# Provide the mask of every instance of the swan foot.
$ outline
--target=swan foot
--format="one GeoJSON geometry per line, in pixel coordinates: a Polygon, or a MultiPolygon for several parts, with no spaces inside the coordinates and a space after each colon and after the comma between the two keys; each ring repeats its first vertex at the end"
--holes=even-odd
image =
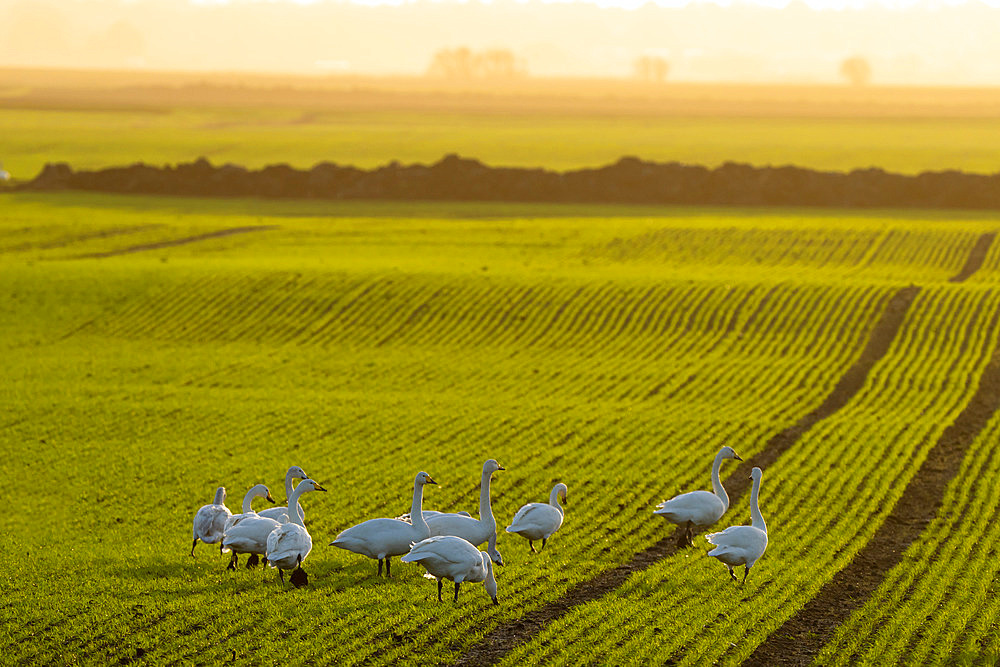
{"type": "Polygon", "coordinates": [[[378,572],[377,576],[381,577],[382,576],[383,564],[383,559],[379,559],[378,564],[378,572]]]}
{"type": "Polygon", "coordinates": [[[533,541],[529,540],[529,546],[532,553],[537,553],[533,545],[533,541]]]}
{"type": "Polygon", "coordinates": [[[308,585],[308,577],[306,572],[300,566],[290,575],[290,580],[293,585],[298,588],[308,585]]]}
{"type": "Polygon", "coordinates": [[[252,554],[248,559],[245,566],[247,569],[251,569],[255,567],[259,564],[259,556],[256,554],[252,554]]]}
{"type": "MultiPolygon", "coordinates": [[[[262,571],[266,572],[267,567],[269,562],[265,555],[262,559],[262,564],[261,562],[262,567],[262,571]]],[[[280,567],[279,570],[280,572],[280,567]]]]}
{"type": "Polygon", "coordinates": [[[456,582],[455,585],[455,591],[454,598],[453,602],[457,603],[458,601],[458,597],[460,585],[460,583],[456,582]]]}
{"type": "Polygon", "coordinates": [[[541,547],[543,550],[546,544],[547,538],[543,538],[542,541],[542,547],[541,547]]]}
{"type": "Polygon", "coordinates": [[[235,570],[238,562],[238,557],[235,551],[233,551],[231,556],[230,561],[226,569],[231,571],[235,570]]]}
{"type": "Polygon", "coordinates": [[[734,572],[732,567],[729,567],[729,574],[732,580],[735,581],[739,581],[734,572]]]}
{"type": "Polygon", "coordinates": [[[198,540],[196,537],[193,541],[191,549],[191,554],[190,552],[191,557],[194,557],[194,550],[196,543],[197,545],[198,540]]]}
{"type": "Polygon", "coordinates": [[[438,601],[442,603],[442,597],[443,581],[440,579],[438,579],[438,601]]]}
{"type": "Polygon", "coordinates": [[[387,578],[391,578],[391,572],[390,568],[391,564],[390,559],[391,557],[387,556],[385,559],[386,576],[387,578]]]}

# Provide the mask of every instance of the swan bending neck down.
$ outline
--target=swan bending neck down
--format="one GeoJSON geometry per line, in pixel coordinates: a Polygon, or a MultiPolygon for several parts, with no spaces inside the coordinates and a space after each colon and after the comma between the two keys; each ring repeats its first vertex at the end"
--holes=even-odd
{"type": "Polygon", "coordinates": [[[707,535],[706,539],[716,547],[707,553],[711,556],[726,564],[731,578],[737,580],[732,568],[744,564],[745,572],[741,583],[745,583],[750,570],[766,549],[768,541],[767,527],[759,508],[759,492],[762,476],[761,468],[755,467],[750,474],[753,481],[750,501],[751,507],[751,526],[732,526],[721,532],[707,535]]]}
{"type": "MultiPolygon", "coordinates": [[[[222,551],[231,550],[232,556],[227,569],[235,569],[239,553],[250,553],[245,567],[253,569],[259,562],[259,556],[266,553],[266,539],[269,532],[278,526],[280,522],[273,518],[259,516],[251,507],[252,500],[257,497],[264,497],[271,502],[274,502],[267,486],[263,484],[257,484],[248,491],[243,501],[243,513],[231,516],[227,521],[221,547],[222,551]]],[[[282,520],[287,520],[287,516],[282,513],[282,520]]]]}
{"type": "Polygon", "coordinates": [[[506,527],[506,532],[518,534],[527,539],[532,553],[536,552],[532,541],[541,539],[543,549],[548,538],[561,527],[564,517],[564,509],[559,503],[560,496],[563,503],[567,505],[567,485],[558,482],[551,490],[548,503],[530,503],[521,507],[515,515],[510,526],[506,527]]]}
{"type": "Polygon", "coordinates": [[[330,545],[334,546],[378,560],[378,575],[381,576],[384,560],[387,577],[391,577],[390,557],[408,553],[411,545],[429,537],[429,529],[422,513],[423,487],[428,484],[438,484],[425,472],[420,472],[415,476],[410,516],[413,523],[391,518],[381,518],[371,519],[342,531],[330,545]]]}
{"type": "Polygon", "coordinates": [[[304,493],[312,491],[327,491],[314,480],[306,479],[299,483],[289,499],[289,508],[293,508],[294,515],[290,521],[283,523],[269,534],[266,541],[266,549],[265,562],[278,569],[280,581],[284,583],[283,571],[295,568],[290,579],[292,584],[297,588],[308,584],[308,577],[300,564],[309,555],[312,545],[311,537],[305,527],[303,514],[299,509],[299,497],[304,493]]]}
{"type": "Polygon", "coordinates": [[[497,587],[491,555],[484,551],[479,551],[465,539],[455,536],[432,536],[413,545],[409,552],[400,558],[401,562],[418,562],[426,568],[429,577],[437,579],[438,585],[438,602],[442,601],[443,578],[454,582],[454,602],[458,601],[460,583],[470,583],[483,582],[487,592],[494,604],[498,604],[497,595],[497,587]]]}
{"type": "Polygon", "coordinates": [[[193,521],[193,539],[191,553],[193,558],[195,545],[200,540],[207,544],[213,544],[222,540],[224,534],[227,521],[232,514],[224,504],[226,496],[226,488],[219,486],[216,491],[212,504],[203,506],[197,511],[193,521]]]}
{"type": "Polygon", "coordinates": [[[712,469],[712,480],[713,492],[697,491],[681,494],[659,504],[654,513],[679,526],[684,526],[683,531],[678,530],[678,547],[693,546],[693,526],[705,527],[713,524],[719,520],[729,508],[729,498],[719,476],[722,461],[726,459],[742,460],[731,447],[725,446],[720,449],[714,459],[712,469]]]}
{"type": "Polygon", "coordinates": [[[493,562],[503,566],[503,558],[496,548],[497,535],[496,531],[497,525],[491,506],[491,480],[494,472],[506,470],[496,460],[490,459],[484,463],[481,476],[479,510],[481,516],[478,520],[458,514],[448,514],[440,513],[424,517],[432,536],[456,536],[464,539],[475,546],[488,542],[487,552],[493,562]]]}
{"type": "MultiPolygon", "coordinates": [[[[305,480],[310,478],[300,466],[292,466],[287,470],[284,482],[285,494],[287,503],[286,507],[279,506],[266,509],[260,512],[259,515],[282,521],[282,515],[287,515],[288,520],[293,520],[295,513],[292,509],[292,503],[291,498],[294,492],[293,479],[305,480]]],[[[304,518],[304,509],[298,504],[297,509],[298,513],[304,518]]]]}

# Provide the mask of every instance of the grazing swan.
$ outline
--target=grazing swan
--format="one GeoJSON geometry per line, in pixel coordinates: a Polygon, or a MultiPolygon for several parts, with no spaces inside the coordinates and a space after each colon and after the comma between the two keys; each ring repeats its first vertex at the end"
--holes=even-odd
{"type": "Polygon", "coordinates": [[[532,503],[522,506],[515,515],[510,526],[506,527],[507,532],[518,534],[528,539],[532,553],[536,552],[533,544],[534,540],[541,539],[543,549],[548,538],[559,529],[562,524],[564,516],[564,510],[557,499],[561,496],[563,504],[567,503],[567,488],[565,484],[559,483],[552,488],[548,503],[532,503]]]}
{"type": "Polygon", "coordinates": [[[378,518],[369,520],[342,531],[330,545],[379,560],[378,575],[381,576],[384,559],[387,577],[391,577],[390,566],[390,556],[402,555],[409,552],[411,544],[418,542],[430,536],[428,525],[422,516],[422,498],[424,485],[437,483],[425,472],[421,472],[416,475],[410,514],[413,518],[412,523],[392,518],[378,518]]]}
{"type": "MultiPolygon", "coordinates": [[[[242,513],[232,516],[227,520],[221,550],[232,550],[232,557],[227,569],[235,569],[238,559],[238,553],[247,553],[251,554],[246,563],[246,568],[253,568],[259,563],[259,555],[265,554],[267,534],[281,523],[274,519],[260,516],[251,509],[252,500],[257,497],[264,497],[271,502],[275,502],[266,486],[258,483],[248,491],[243,500],[242,513]]],[[[285,521],[288,516],[282,515],[285,521]]]]}
{"type": "Polygon", "coordinates": [[[732,526],[721,532],[707,535],[706,539],[712,544],[717,546],[707,554],[716,558],[727,565],[731,579],[737,580],[732,568],[741,565],[745,565],[745,573],[741,583],[745,583],[749,570],[763,554],[768,544],[767,527],[759,509],[758,497],[762,474],[761,468],[754,467],[750,475],[753,482],[750,501],[751,507],[751,525],[732,526]]]}
{"type": "Polygon", "coordinates": [[[659,504],[654,513],[679,526],[684,525],[684,531],[678,530],[678,547],[693,546],[693,526],[703,527],[711,525],[718,521],[728,509],[729,498],[720,480],[719,472],[723,459],[742,460],[731,447],[723,446],[716,455],[712,469],[712,482],[714,492],[702,491],[695,491],[682,494],[659,504]]]}
{"type": "Polygon", "coordinates": [[[432,536],[450,535],[463,538],[474,546],[489,542],[487,552],[492,560],[499,565],[503,565],[503,558],[496,549],[496,522],[491,508],[490,491],[491,478],[495,472],[505,470],[496,460],[490,459],[483,464],[480,488],[479,520],[457,514],[439,513],[429,516],[427,512],[422,513],[432,536]]]}
{"type": "Polygon", "coordinates": [[[202,506],[196,513],[193,520],[193,540],[191,552],[191,556],[194,557],[194,549],[196,544],[200,540],[207,544],[213,544],[221,540],[225,530],[227,519],[231,516],[231,512],[224,504],[226,496],[226,491],[224,487],[218,487],[212,504],[202,506]]]}
{"type": "Polygon", "coordinates": [[[486,552],[477,551],[476,547],[463,538],[455,536],[432,536],[413,545],[409,552],[400,558],[401,562],[417,562],[424,566],[427,571],[438,583],[438,601],[442,601],[443,579],[449,579],[455,583],[454,603],[458,601],[460,584],[483,582],[487,592],[494,604],[498,604],[497,595],[497,583],[494,575],[492,557],[486,552]]]}
{"type": "MultiPolygon", "coordinates": [[[[293,520],[294,512],[289,509],[291,503],[290,499],[293,492],[293,479],[305,480],[310,478],[300,466],[293,466],[288,469],[285,478],[285,487],[286,501],[290,504],[287,506],[278,506],[266,509],[258,513],[260,516],[282,521],[282,515],[287,515],[288,520],[293,520]]],[[[304,510],[300,505],[297,510],[302,516],[304,521],[304,510]]]]}
{"type": "MultiPolygon", "coordinates": [[[[295,569],[290,578],[292,584],[297,588],[308,584],[308,578],[300,563],[310,554],[312,543],[311,537],[305,527],[300,508],[290,521],[283,523],[267,536],[265,560],[270,566],[278,568],[280,580],[284,583],[283,570],[295,569]]],[[[316,482],[307,478],[297,486],[289,499],[289,507],[299,508],[298,499],[301,494],[311,491],[327,491],[316,482]]]]}

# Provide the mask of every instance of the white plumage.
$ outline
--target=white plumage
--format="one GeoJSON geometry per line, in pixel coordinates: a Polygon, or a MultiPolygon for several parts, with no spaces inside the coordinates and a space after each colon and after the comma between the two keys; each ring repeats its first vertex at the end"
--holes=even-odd
{"type": "MultiPolygon", "coordinates": [[[[265,562],[271,566],[278,568],[280,580],[284,583],[283,571],[296,568],[291,577],[292,584],[298,587],[308,584],[308,578],[301,565],[311,551],[312,543],[311,537],[305,527],[301,512],[294,509],[294,517],[289,521],[280,525],[267,536],[265,562]]],[[[300,507],[299,498],[303,493],[314,491],[326,491],[319,484],[309,478],[299,483],[289,499],[289,507],[294,508],[300,507]]]]}
{"type": "Polygon", "coordinates": [[[496,522],[491,507],[490,488],[492,475],[496,472],[505,470],[495,459],[485,461],[482,470],[480,489],[480,502],[479,506],[480,520],[458,514],[438,513],[428,516],[428,512],[422,512],[431,536],[442,536],[447,535],[460,537],[475,546],[488,542],[487,552],[495,563],[503,565],[502,557],[496,548],[496,522]]]}
{"type": "Polygon", "coordinates": [[[223,537],[227,520],[231,517],[231,512],[224,504],[226,496],[226,491],[224,487],[218,487],[212,504],[202,506],[196,513],[193,520],[193,540],[191,554],[193,558],[195,546],[199,540],[207,544],[213,544],[221,541],[223,537]]]}
{"type": "Polygon", "coordinates": [[[400,558],[401,562],[417,562],[424,566],[428,573],[438,581],[438,601],[442,600],[443,578],[453,581],[455,585],[454,601],[457,602],[461,583],[474,583],[483,582],[486,590],[494,604],[498,604],[497,595],[497,583],[494,575],[492,557],[486,552],[477,550],[475,546],[463,538],[455,536],[432,536],[413,545],[409,552],[400,558]]]}
{"type": "Polygon", "coordinates": [[[243,512],[228,519],[222,542],[222,550],[232,550],[232,557],[226,569],[235,569],[238,559],[238,554],[243,553],[251,554],[246,563],[247,568],[255,567],[259,561],[259,556],[266,554],[266,541],[268,534],[281,523],[274,519],[260,516],[251,509],[252,500],[257,497],[264,497],[274,503],[267,486],[258,483],[248,491],[243,501],[243,512]]]}
{"type": "MultiPolygon", "coordinates": [[[[295,512],[290,509],[291,505],[291,497],[293,493],[293,479],[304,480],[310,478],[300,466],[293,466],[288,469],[285,478],[285,492],[287,505],[268,508],[258,513],[260,516],[270,518],[281,521],[283,515],[287,516],[288,520],[293,520],[295,512]]],[[[305,512],[302,507],[298,506],[298,511],[302,516],[304,521],[305,512]]]]}
{"type": "Polygon", "coordinates": [[[425,472],[421,472],[416,475],[411,506],[412,523],[392,518],[378,518],[369,520],[342,531],[330,545],[334,546],[378,560],[378,575],[381,576],[384,560],[387,578],[391,576],[390,557],[408,553],[412,544],[430,537],[428,526],[422,515],[422,498],[424,485],[437,483],[425,472]]]}
{"type": "Polygon", "coordinates": [[[745,582],[751,568],[763,554],[766,549],[768,541],[767,528],[758,506],[758,496],[763,471],[756,466],[751,473],[753,483],[750,502],[751,506],[751,526],[732,526],[721,532],[709,534],[705,538],[716,547],[707,554],[726,564],[731,578],[737,580],[732,568],[742,565],[746,566],[742,584],[745,582]]]}
{"type": "Polygon", "coordinates": [[[541,539],[543,549],[548,538],[561,527],[564,517],[564,509],[559,503],[560,496],[563,503],[567,503],[567,488],[565,484],[557,483],[551,491],[548,503],[532,503],[522,506],[515,515],[511,523],[505,530],[510,533],[518,534],[529,540],[529,546],[532,552],[536,552],[532,541],[541,539]]]}
{"type": "Polygon", "coordinates": [[[728,509],[729,498],[720,480],[719,472],[723,459],[742,460],[731,447],[724,446],[717,453],[713,462],[712,473],[713,492],[703,491],[695,491],[679,495],[658,505],[654,513],[679,526],[684,526],[684,531],[678,531],[678,546],[693,546],[693,526],[703,527],[711,525],[718,521],[728,509]]]}

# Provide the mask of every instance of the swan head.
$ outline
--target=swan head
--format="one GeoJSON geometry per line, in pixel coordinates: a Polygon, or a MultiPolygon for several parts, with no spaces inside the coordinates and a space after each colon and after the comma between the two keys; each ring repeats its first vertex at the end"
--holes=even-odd
{"type": "Polygon", "coordinates": [[[563,504],[567,504],[567,492],[568,490],[565,484],[560,482],[555,486],[554,490],[557,491],[558,495],[560,499],[563,504]]]}
{"type": "Polygon", "coordinates": [[[287,474],[290,478],[304,480],[310,478],[307,474],[301,467],[297,466],[293,466],[288,470],[287,474]]]}
{"type": "Polygon", "coordinates": [[[496,532],[489,537],[487,549],[485,552],[480,552],[486,554],[492,562],[499,566],[504,566],[504,562],[502,556],[496,548],[496,539],[497,541],[496,532]]]}
{"type": "Polygon", "coordinates": [[[485,552],[481,552],[485,564],[487,568],[487,576],[484,581],[484,585],[488,594],[491,598],[494,605],[498,605],[497,592],[497,584],[494,573],[493,563],[489,554],[485,552]]]}
{"type": "Polygon", "coordinates": [[[325,492],[328,490],[324,488],[318,483],[310,479],[306,479],[300,483],[300,486],[305,486],[304,491],[321,491],[325,492]]]}
{"type": "Polygon", "coordinates": [[[434,481],[428,473],[422,471],[417,474],[415,481],[416,484],[421,485],[432,484],[436,485],[438,482],[434,481]]]}
{"type": "Polygon", "coordinates": [[[498,463],[495,459],[489,459],[484,463],[483,468],[483,474],[492,474],[496,472],[505,470],[505,468],[498,463]]]}
{"type": "Polygon", "coordinates": [[[734,459],[740,461],[744,461],[730,446],[725,446],[719,452],[720,456],[724,459],[734,459]]]}
{"type": "Polygon", "coordinates": [[[248,491],[247,495],[252,498],[257,497],[263,497],[267,500],[272,503],[276,502],[272,496],[267,486],[263,484],[257,484],[248,491]]]}
{"type": "Polygon", "coordinates": [[[754,467],[751,472],[750,479],[758,483],[762,478],[762,470],[758,467],[754,467]]]}

